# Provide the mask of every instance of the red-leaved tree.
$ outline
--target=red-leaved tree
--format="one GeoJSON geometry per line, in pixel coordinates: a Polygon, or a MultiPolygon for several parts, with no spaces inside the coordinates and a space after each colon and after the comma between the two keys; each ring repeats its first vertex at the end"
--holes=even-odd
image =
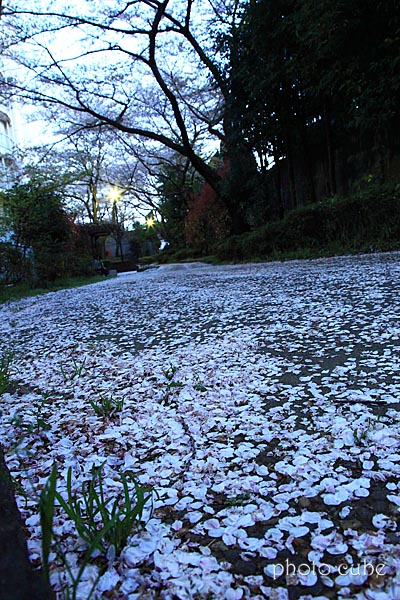
{"type": "Polygon", "coordinates": [[[209,253],[215,243],[222,240],[228,236],[230,232],[230,219],[226,208],[213,188],[206,182],[200,195],[194,197],[189,203],[189,210],[186,217],[185,224],[185,235],[187,244],[203,254],[209,253]]]}

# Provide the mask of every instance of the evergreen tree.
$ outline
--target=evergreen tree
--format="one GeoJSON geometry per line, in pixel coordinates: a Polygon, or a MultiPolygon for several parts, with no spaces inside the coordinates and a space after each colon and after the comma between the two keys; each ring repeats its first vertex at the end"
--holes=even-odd
{"type": "Polygon", "coordinates": [[[31,264],[31,275],[36,281],[41,282],[51,281],[71,270],[75,231],[71,220],[64,209],[61,196],[52,185],[38,179],[32,179],[28,183],[17,185],[10,190],[2,194],[6,221],[12,234],[12,245],[18,250],[25,261],[31,264]]]}

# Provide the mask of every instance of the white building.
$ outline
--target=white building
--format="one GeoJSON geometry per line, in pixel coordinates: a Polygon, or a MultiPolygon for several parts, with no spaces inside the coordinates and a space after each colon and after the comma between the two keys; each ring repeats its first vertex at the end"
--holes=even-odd
{"type": "Polygon", "coordinates": [[[0,63],[0,189],[7,189],[10,185],[10,170],[14,162],[18,140],[17,129],[18,114],[14,106],[6,102],[2,96],[2,88],[7,76],[3,59],[0,63]]]}
{"type": "Polygon", "coordinates": [[[10,168],[14,162],[16,157],[16,151],[20,141],[19,133],[20,129],[21,115],[16,106],[4,98],[6,89],[5,85],[12,71],[10,65],[7,68],[4,57],[0,61],[0,189],[7,189],[10,184],[10,168]]]}
{"type": "Polygon", "coordinates": [[[14,135],[14,129],[11,111],[1,104],[0,105],[0,189],[7,189],[9,186],[9,171],[13,163],[13,157],[16,146],[16,141],[14,135]]]}

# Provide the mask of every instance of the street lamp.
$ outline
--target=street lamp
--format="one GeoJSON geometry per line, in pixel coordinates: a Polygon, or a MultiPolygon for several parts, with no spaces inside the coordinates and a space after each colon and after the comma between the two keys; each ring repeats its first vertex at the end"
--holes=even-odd
{"type": "Polygon", "coordinates": [[[146,224],[147,228],[152,228],[155,224],[155,220],[153,216],[151,215],[146,218],[146,224]]]}
{"type": "Polygon", "coordinates": [[[111,201],[112,205],[112,219],[111,217],[112,222],[116,222],[117,209],[116,205],[120,198],[121,198],[122,194],[121,190],[116,186],[112,186],[109,190],[107,196],[107,198],[111,201]]]}
{"type": "Polygon", "coordinates": [[[121,195],[121,190],[116,186],[112,186],[109,190],[107,196],[109,200],[113,203],[116,203],[120,198],[122,194],[121,195]]]}

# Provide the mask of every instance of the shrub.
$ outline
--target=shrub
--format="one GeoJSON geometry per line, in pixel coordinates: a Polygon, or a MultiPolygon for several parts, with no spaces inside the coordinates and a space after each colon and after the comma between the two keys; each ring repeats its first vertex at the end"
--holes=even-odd
{"type": "Polygon", "coordinates": [[[4,225],[9,233],[10,241],[2,244],[0,259],[0,272],[5,280],[14,283],[28,280],[35,285],[51,282],[66,275],[79,275],[87,272],[87,267],[90,263],[73,221],[66,211],[60,192],[54,189],[50,184],[36,177],[27,183],[15,186],[6,192],[2,192],[1,197],[4,208],[4,225]]]}
{"type": "Polygon", "coordinates": [[[189,210],[186,217],[185,226],[185,235],[187,243],[199,252],[207,254],[213,245],[227,236],[230,226],[229,216],[225,207],[209,184],[204,184],[202,193],[193,199],[189,204],[189,210]]]}
{"type": "Polygon", "coordinates": [[[319,254],[351,251],[365,251],[371,248],[385,250],[394,249],[400,247],[400,185],[382,185],[372,184],[346,197],[334,197],[319,203],[294,210],[287,214],[283,220],[269,223],[263,227],[241,236],[233,236],[216,245],[214,250],[218,258],[225,260],[244,260],[256,257],[270,258],[283,254],[303,252],[319,254]]]}
{"type": "Polygon", "coordinates": [[[10,369],[11,363],[15,355],[10,351],[6,351],[0,358],[0,396],[5,392],[6,392],[10,384],[10,369]]]}
{"type": "Polygon", "coordinates": [[[32,273],[32,264],[28,257],[24,256],[20,250],[8,242],[0,242],[0,282],[7,284],[15,284],[30,278],[32,273]]]}

